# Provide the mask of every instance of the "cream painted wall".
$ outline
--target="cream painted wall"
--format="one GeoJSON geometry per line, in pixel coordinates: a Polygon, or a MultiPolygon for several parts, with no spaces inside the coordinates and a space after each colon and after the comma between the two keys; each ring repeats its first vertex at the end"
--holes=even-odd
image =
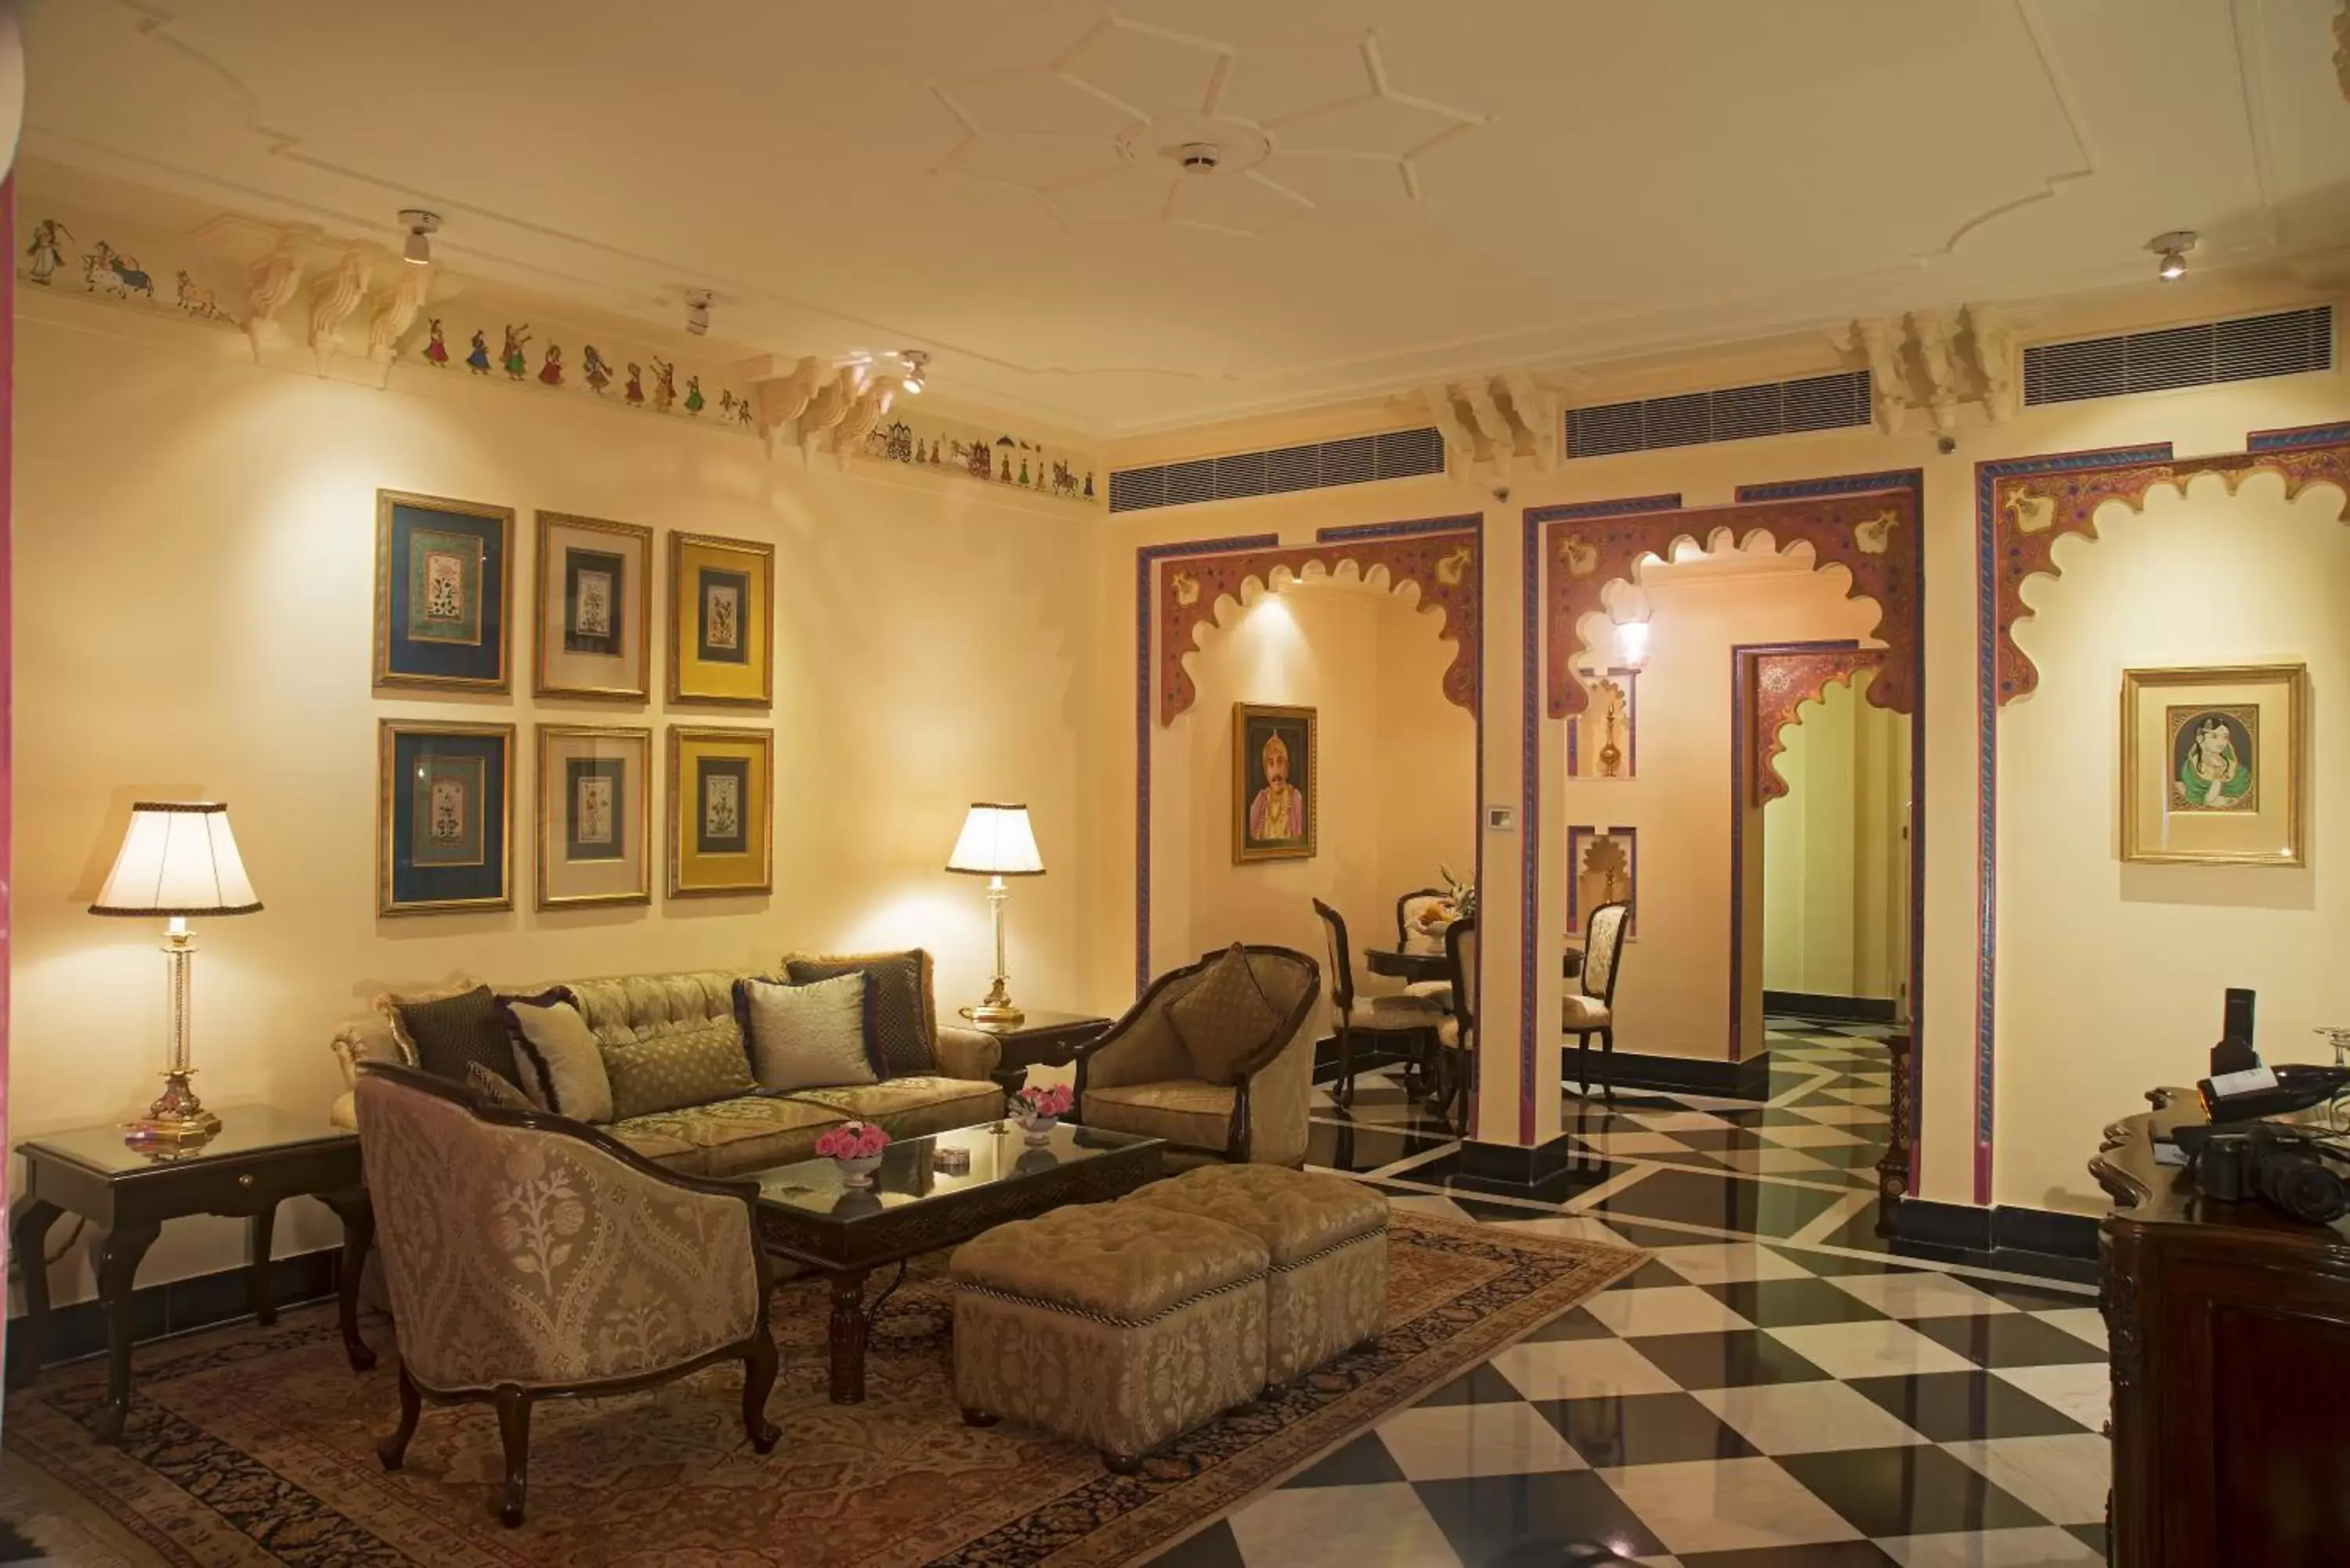
{"type": "Polygon", "coordinates": [[[1415,593],[1388,592],[1383,575],[1373,584],[1315,577],[1265,593],[1251,588],[1246,607],[1231,607],[1190,661],[1198,701],[1167,732],[1160,809],[1187,825],[1180,858],[1159,874],[1155,968],[1160,971],[1235,940],[1281,943],[1324,960],[1326,934],[1310,902],[1321,898],[1348,920],[1357,985],[1368,992],[1396,988],[1366,972],[1358,950],[1391,942],[1394,900],[1401,891],[1434,883],[1440,860],[1462,870],[1473,839],[1474,722],[1442,698],[1440,680],[1451,650],[1436,637],[1434,616],[1418,611],[1415,593]],[[1232,706],[1239,701],[1315,707],[1322,768],[1318,852],[1312,859],[1233,863],[1232,857],[1232,706]]]}
{"type": "Polygon", "coordinates": [[[1855,688],[1867,685],[1866,672],[1856,681],[1831,684],[1817,701],[1805,701],[1785,733],[1776,765],[1789,790],[1764,805],[1763,984],[1769,990],[1891,1001],[1899,989],[1898,901],[1906,863],[1901,857],[1900,825],[1908,804],[1908,720],[1864,701],[1855,688]]]}
{"type": "MultiPolygon", "coordinates": [[[[970,800],[1026,800],[1049,874],[1021,884],[1009,909],[1015,992],[1035,1006],[1074,1006],[1093,796],[1079,785],[1097,609],[1089,568],[1097,514],[1044,502],[1012,503],[953,479],[874,480],[716,431],[549,402],[508,388],[397,370],[390,392],[255,368],[235,337],[173,327],[146,342],[108,336],[118,315],[59,300],[19,315],[17,400],[13,1137],[125,1116],[151,1098],[162,1048],[163,967],[147,926],[84,914],[135,797],[224,798],[265,911],[201,925],[194,1026],[201,1089],[216,1103],[265,1100],[323,1116],[339,1085],[327,1035],[380,986],[467,973],[500,981],[767,962],[786,950],[923,944],[938,951],[942,1006],[981,992],[989,964],[981,885],[940,869],[970,800]],[[515,695],[478,701],[374,695],[368,685],[375,491],[383,485],[516,507],[518,604],[526,602],[535,506],[775,543],[776,701],[772,714],[531,699],[528,636],[517,637],[515,695]],[[544,915],[529,909],[533,721],[653,725],[677,720],[772,724],[776,732],[775,895],[544,915]],[[376,722],[393,714],[519,723],[515,913],[379,920],[375,914],[376,722]]],[[[140,1275],[149,1282],[234,1264],[242,1229],[224,1220],[168,1226],[140,1275]]],[[[281,1252],[323,1245],[338,1234],[322,1209],[297,1202],[280,1220],[281,1252]]],[[[59,1300],[88,1293],[85,1242],[54,1271],[59,1300]]]]}
{"type": "Polygon", "coordinates": [[[2027,587],[2036,616],[2019,624],[2018,640],[2040,671],[2039,689],[2005,709],[2001,719],[2001,1040],[1995,1198],[2002,1202],[2095,1213],[2106,1202],[2083,1167],[2102,1127],[2132,1107],[2084,1086],[2185,1085],[2206,1074],[2227,986],[2258,990],[2258,1044],[2269,1062],[2331,1060],[2311,1029],[2350,1021],[2350,982],[2341,959],[2350,941],[2350,885],[2337,861],[2346,849],[2340,781],[2350,769],[2350,538],[2338,491],[2319,486],[2287,503],[2277,475],[2253,475],[2231,497],[2217,478],[2153,493],[2140,515],[2117,504],[2100,510],[2097,542],[2069,540],[2056,546],[2061,576],[2027,587]],[[2284,868],[2128,864],[2118,859],[2118,695],[2124,669],[2293,662],[2307,665],[2311,690],[2305,867],[2284,868]]]}

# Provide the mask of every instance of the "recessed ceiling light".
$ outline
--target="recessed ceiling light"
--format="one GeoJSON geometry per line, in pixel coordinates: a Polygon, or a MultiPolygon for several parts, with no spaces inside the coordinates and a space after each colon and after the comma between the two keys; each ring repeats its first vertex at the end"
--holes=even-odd
{"type": "Polygon", "coordinates": [[[442,221],[436,214],[422,210],[410,209],[400,212],[400,220],[409,232],[402,252],[403,260],[409,264],[420,265],[429,265],[432,259],[430,236],[439,230],[442,221]]]}
{"type": "Polygon", "coordinates": [[[2148,242],[2147,248],[2158,255],[2158,276],[2165,281],[2173,281],[2184,275],[2187,271],[2186,254],[2196,245],[2199,237],[2196,232],[2180,230],[2163,233],[2148,242]]]}

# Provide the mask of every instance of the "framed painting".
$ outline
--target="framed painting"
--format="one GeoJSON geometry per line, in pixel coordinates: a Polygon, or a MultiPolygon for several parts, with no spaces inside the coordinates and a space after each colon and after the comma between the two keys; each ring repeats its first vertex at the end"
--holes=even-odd
{"type": "Polygon", "coordinates": [[[1590,911],[1607,903],[1622,902],[1628,906],[1625,928],[1626,938],[1637,935],[1638,909],[1637,894],[1637,828],[1570,826],[1567,836],[1568,888],[1567,931],[1580,936],[1590,911]]]}
{"type": "Polygon", "coordinates": [[[1236,703],[1233,711],[1233,857],[1235,863],[1314,857],[1317,847],[1318,794],[1318,753],[1316,749],[1316,709],[1236,703]]]}
{"type": "Polygon", "coordinates": [[[764,729],[671,726],[668,731],[669,784],[669,897],[765,894],[771,890],[772,731],[764,729]]]}
{"type": "Polygon", "coordinates": [[[653,536],[651,528],[541,510],[537,514],[535,627],[537,649],[534,690],[537,695],[616,701],[643,701],[650,698],[649,662],[653,536]]]}
{"type": "Polygon", "coordinates": [[[541,909],[649,903],[651,896],[650,820],[650,730],[543,724],[537,726],[537,854],[536,906],[541,909]]]}
{"type": "Polygon", "coordinates": [[[764,543],[672,532],[670,550],[671,572],[669,700],[765,707],[772,702],[772,599],[773,546],[764,543]]]}
{"type": "Polygon", "coordinates": [[[380,489],[378,500],[373,680],[376,687],[412,687],[504,692],[510,689],[508,601],[512,509],[380,489]]]}
{"type": "Polygon", "coordinates": [[[1567,719],[1566,774],[1573,778],[1629,780],[1637,777],[1638,670],[1627,668],[1612,668],[1604,671],[1586,670],[1580,674],[1590,699],[1585,711],[1567,719]]]}
{"type": "Polygon", "coordinates": [[[379,912],[384,916],[510,909],[513,726],[387,719],[380,722],[379,854],[379,912]]]}
{"type": "Polygon", "coordinates": [[[2124,670],[2121,719],[2121,857],[2126,861],[2296,867],[2304,864],[2303,797],[2306,778],[2306,668],[2295,664],[2124,670]]]}

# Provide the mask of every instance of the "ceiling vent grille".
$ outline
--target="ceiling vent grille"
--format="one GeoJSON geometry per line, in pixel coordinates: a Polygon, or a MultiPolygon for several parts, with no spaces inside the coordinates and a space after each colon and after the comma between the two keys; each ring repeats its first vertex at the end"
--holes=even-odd
{"type": "Polygon", "coordinates": [[[1108,506],[1112,514],[1444,473],[1446,451],[1440,431],[1433,426],[1111,472],[1108,506]]]}
{"type": "Polygon", "coordinates": [[[1571,410],[1565,416],[1567,457],[1584,458],[1800,432],[1866,426],[1871,422],[1871,377],[1866,369],[1801,379],[1571,410]]]}
{"type": "Polygon", "coordinates": [[[2295,310],[2085,340],[2029,346],[2024,350],[2025,404],[2038,405],[2328,370],[2334,366],[2333,307],[2325,305],[2295,310]]]}

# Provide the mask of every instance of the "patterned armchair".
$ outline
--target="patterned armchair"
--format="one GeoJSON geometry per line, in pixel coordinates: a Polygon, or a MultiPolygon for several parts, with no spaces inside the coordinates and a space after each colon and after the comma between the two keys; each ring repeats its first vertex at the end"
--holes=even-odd
{"type": "Polygon", "coordinates": [[[1313,1043],[1304,1028],[1320,994],[1320,971],[1313,959],[1284,947],[1249,945],[1242,949],[1264,998],[1282,1012],[1279,1025],[1258,1062],[1243,1065],[1225,1085],[1201,1078],[1167,1012],[1225,953],[1213,953],[1157,980],[1118,1023],[1076,1054],[1076,1118],[1088,1126],[1167,1139],[1177,1164],[1211,1159],[1297,1167],[1305,1159],[1314,1059],[1313,1043]]]}
{"type": "Polygon", "coordinates": [[[587,1125],[540,1112],[483,1106],[461,1085],[395,1064],[366,1063],[355,1090],[363,1159],[399,1340],[400,1424],[378,1449],[386,1469],[399,1469],[419,1420],[421,1402],[490,1401],[497,1407],[506,1469],[499,1517],[511,1527],[523,1521],[531,1406],[543,1398],[621,1393],[674,1378],[723,1359],[743,1361],[743,1421],[754,1449],[765,1454],[781,1434],[764,1414],[779,1360],[768,1326],[769,1266],[756,1241],[754,1187],[677,1175],[587,1125]]]}
{"type": "Polygon", "coordinates": [[[1591,1034],[1598,1034],[1602,1044],[1601,1082],[1604,1097],[1612,1104],[1613,995],[1620,968],[1620,959],[1630,911],[1627,904],[1616,901],[1593,908],[1585,924],[1585,941],[1580,993],[1570,992],[1564,997],[1563,1031],[1576,1037],[1579,1093],[1588,1094],[1587,1047],[1591,1034]]]}

